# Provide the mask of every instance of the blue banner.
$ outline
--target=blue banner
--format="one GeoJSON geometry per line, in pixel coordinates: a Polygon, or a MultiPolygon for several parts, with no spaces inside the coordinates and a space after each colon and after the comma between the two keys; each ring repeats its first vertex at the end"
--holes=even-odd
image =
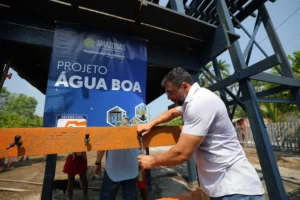
{"type": "Polygon", "coordinates": [[[58,27],[55,31],[53,48],[49,72],[44,113],[44,127],[55,127],[58,123],[66,123],[69,127],[76,123],[76,119],[81,125],[83,116],[85,116],[86,126],[118,126],[145,122],[147,120],[145,100],[146,90],[146,74],[147,60],[146,45],[145,41],[130,38],[123,36],[91,30],[58,27]]]}

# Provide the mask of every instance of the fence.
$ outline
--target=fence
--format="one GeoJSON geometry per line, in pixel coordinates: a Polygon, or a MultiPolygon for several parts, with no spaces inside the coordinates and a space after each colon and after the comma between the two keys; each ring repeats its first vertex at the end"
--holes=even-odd
{"type": "MultiPolygon", "coordinates": [[[[300,152],[300,123],[298,122],[282,122],[278,123],[266,124],[266,128],[269,138],[271,144],[274,150],[278,150],[291,151],[300,152]]],[[[242,146],[247,147],[255,147],[255,144],[252,133],[251,128],[247,126],[243,127],[236,127],[236,130],[238,138],[242,146]]]]}

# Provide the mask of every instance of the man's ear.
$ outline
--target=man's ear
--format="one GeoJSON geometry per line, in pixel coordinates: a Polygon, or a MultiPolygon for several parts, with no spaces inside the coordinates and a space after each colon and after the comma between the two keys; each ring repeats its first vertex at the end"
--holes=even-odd
{"type": "Polygon", "coordinates": [[[188,88],[188,86],[186,82],[182,82],[183,88],[186,89],[188,88]]]}

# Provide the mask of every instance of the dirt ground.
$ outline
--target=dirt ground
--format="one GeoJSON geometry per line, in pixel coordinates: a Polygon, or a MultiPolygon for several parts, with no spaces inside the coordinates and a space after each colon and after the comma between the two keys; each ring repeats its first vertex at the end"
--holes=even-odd
{"type": "MultiPolygon", "coordinates": [[[[8,200],[12,199],[19,200],[33,200],[41,199],[42,182],[43,182],[45,166],[44,156],[32,156],[29,160],[16,162],[13,169],[4,169],[0,174],[0,200],[8,200]],[[25,191],[6,191],[9,189],[21,189],[25,191]]],[[[180,165],[172,167],[158,167],[152,170],[151,171],[151,178],[152,186],[149,190],[149,199],[151,200],[180,194],[197,189],[197,184],[188,184],[188,172],[186,162],[180,165]]],[[[292,153],[274,152],[287,195],[292,200],[300,199],[300,153],[292,153]]],[[[99,199],[99,193],[103,176],[94,176],[93,171],[95,156],[95,152],[88,152],[88,165],[89,199],[94,200],[99,199]]],[[[265,185],[256,150],[252,148],[243,148],[250,162],[256,169],[264,185],[265,185]]],[[[62,171],[66,156],[66,154],[58,155],[55,179],[66,179],[67,177],[62,171]]],[[[62,190],[53,191],[53,199],[58,200],[68,199],[67,194],[63,194],[62,190]]],[[[154,155],[162,153],[168,150],[171,147],[157,147],[155,148],[150,148],[150,154],[154,155]]],[[[78,189],[74,191],[74,200],[79,200],[83,199],[82,190],[78,189]]],[[[119,190],[116,200],[121,200],[121,190],[119,190]]],[[[138,189],[137,194],[138,199],[141,199],[138,189]]],[[[266,188],[265,188],[266,192],[266,199],[269,199],[266,188]]],[[[103,163],[102,171],[105,167],[105,161],[103,163]]],[[[79,176],[75,179],[79,181],[79,176]]]]}

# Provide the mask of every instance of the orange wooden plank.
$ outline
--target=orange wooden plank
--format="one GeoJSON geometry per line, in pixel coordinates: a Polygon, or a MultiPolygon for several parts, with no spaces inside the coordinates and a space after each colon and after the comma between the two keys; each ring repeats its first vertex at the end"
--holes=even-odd
{"type": "MultiPolygon", "coordinates": [[[[90,151],[135,148],[141,147],[137,137],[136,127],[93,127],[59,128],[54,127],[52,128],[4,128],[0,129],[0,158],[11,156],[34,155],[56,154],[72,152],[90,151]],[[21,147],[15,146],[7,150],[6,149],[10,143],[14,142],[14,137],[19,134],[23,143],[21,147]],[[90,143],[86,146],[84,145],[85,133],[89,133],[90,143]]],[[[177,142],[181,131],[181,127],[169,127],[157,126],[147,135],[144,138],[144,147],[149,147],[173,145],[177,142]]]]}

